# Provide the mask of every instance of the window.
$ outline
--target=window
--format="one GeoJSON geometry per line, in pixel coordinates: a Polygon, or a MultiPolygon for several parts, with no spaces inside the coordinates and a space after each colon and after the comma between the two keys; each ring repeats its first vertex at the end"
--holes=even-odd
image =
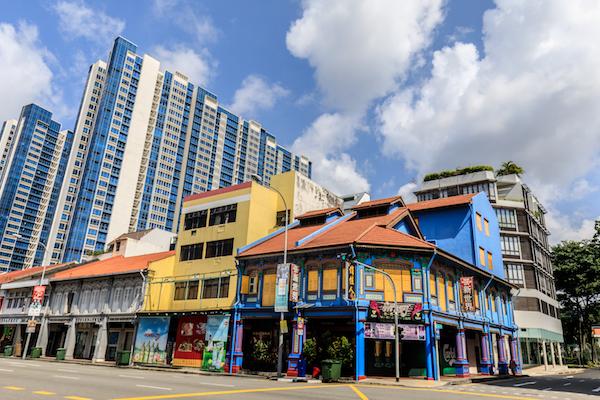
{"type": "Polygon", "coordinates": [[[314,293],[318,292],[318,270],[313,268],[314,269],[309,269],[308,274],[308,286],[307,291],[313,293],[314,293]]]}
{"type": "Polygon", "coordinates": [[[333,268],[329,267],[323,269],[323,291],[328,291],[332,292],[337,291],[337,286],[338,281],[337,276],[337,268],[333,268]]]}
{"type": "Polygon", "coordinates": [[[202,258],[203,247],[203,243],[195,243],[197,244],[187,245],[181,246],[180,253],[180,261],[184,261],[200,259],[202,258]]]}
{"type": "Polygon", "coordinates": [[[517,224],[516,213],[514,209],[505,209],[497,208],[496,211],[497,216],[500,228],[517,229],[517,224]]]}
{"type": "MultiPolygon", "coordinates": [[[[276,226],[281,226],[281,227],[285,226],[285,221],[286,211],[278,211],[276,215],[276,226]]],[[[287,210],[288,224],[290,223],[290,210],[287,210]]]]}
{"type": "Polygon", "coordinates": [[[519,238],[515,236],[501,236],[501,246],[503,255],[520,256],[520,247],[519,238]]]}
{"type": "Polygon", "coordinates": [[[229,276],[225,277],[209,279],[204,279],[203,284],[202,299],[219,298],[223,298],[228,297],[229,293],[229,285],[230,277],[229,276]]]}
{"type": "Polygon", "coordinates": [[[187,282],[177,282],[176,284],[175,282],[175,287],[174,300],[185,300],[186,296],[186,290],[187,282]]]}
{"type": "MultiPolygon", "coordinates": [[[[75,293],[73,292],[71,292],[67,294],[67,313],[71,313],[72,312],[72,308],[74,301],[75,293]]],[[[61,312],[63,311],[61,307],[61,312]]],[[[60,305],[62,305],[61,303],[60,305]]],[[[61,302],[62,304],[62,301],[61,302]]]]}
{"type": "Polygon", "coordinates": [[[493,268],[493,257],[492,253],[488,251],[487,254],[488,269],[489,268],[491,271],[493,268]]]}
{"type": "Polygon", "coordinates": [[[233,254],[233,238],[223,240],[207,242],[206,254],[205,257],[208,258],[227,256],[233,254]]]}
{"type": "Polygon", "coordinates": [[[486,219],[484,219],[484,227],[486,236],[490,236],[490,234],[489,221],[486,219]]]}
{"type": "Polygon", "coordinates": [[[429,283],[430,293],[431,303],[434,305],[438,305],[437,295],[436,278],[436,274],[432,271],[431,270],[429,277],[429,283]]]}
{"type": "Polygon", "coordinates": [[[229,223],[236,221],[237,204],[232,204],[224,206],[220,207],[217,207],[210,210],[210,219],[209,224],[210,226],[229,223]]]}
{"type": "Polygon", "coordinates": [[[477,229],[480,231],[482,231],[482,217],[480,213],[476,213],[476,221],[477,229]]]}
{"type": "Polygon", "coordinates": [[[540,311],[540,307],[539,300],[533,297],[515,297],[514,300],[514,309],[521,311],[540,311]]]}
{"type": "Polygon", "coordinates": [[[121,245],[121,241],[117,241],[116,244],[115,252],[116,251],[118,252],[120,249],[121,245]]]}
{"type": "Polygon", "coordinates": [[[506,272],[507,280],[511,283],[518,285],[524,285],[524,281],[523,266],[520,264],[506,264],[506,272]]]}
{"type": "Polygon", "coordinates": [[[256,273],[256,272],[249,276],[249,294],[255,294],[257,293],[258,285],[258,277],[256,273]]]}
{"type": "Polygon", "coordinates": [[[480,247],[479,250],[479,261],[481,266],[485,266],[486,264],[485,255],[485,251],[484,249],[480,247]]]}
{"type": "Polygon", "coordinates": [[[208,210],[202,210],[200,211],[192,212],[185,214],[184,223],[184,229],[187,230],[205,227],[206,226],[208,210]]]}

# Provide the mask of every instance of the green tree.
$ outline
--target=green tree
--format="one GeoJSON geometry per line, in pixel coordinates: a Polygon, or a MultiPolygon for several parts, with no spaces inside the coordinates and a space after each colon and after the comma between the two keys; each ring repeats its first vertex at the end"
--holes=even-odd
{"type": "Polygon", "coordinates": [[[553,247],[554,274],[556,282],[557,295],[562,307],[561,317],[565,328],[565,334],[567,342],[578,343],[582,352],[592,344],[591,332],[591,326],[600,322],[600,221],[597,221],[595,226],[596,232],[592,239],[577,241],[565,241],[553,247]]]}
{"type": "Polygon", "coordinates": [[[525,173],[524,169],[512,161],[505,161],[507,162],[503,162],[501,166],[496,172],[497,175],[508,175],[515,174],[519,176],[525,173]]]}

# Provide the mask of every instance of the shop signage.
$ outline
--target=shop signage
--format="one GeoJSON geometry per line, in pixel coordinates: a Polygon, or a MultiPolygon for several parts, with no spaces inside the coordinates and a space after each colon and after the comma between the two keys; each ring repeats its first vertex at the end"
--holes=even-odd
{"type": "Polygon", "coordinates": [[[32,299],[28,311],[28,316],[36,317],[41,315],[42,306],[46,287],[42,285],[37,285],[33,287],[32,299]]]}
{"type": "Polygon", "coordinates": [[[133,323],[135,319],[136,318],[132,315],[128,315],[130,316],[109,316],[108,319],[109,322],[120,323],[133,323]]]}
{"type": "Polygon", "coordinates": [[[167,353],[167,343],[170,321],[170,317],[140,317],[134,347],[133,361],[136,363],[166,365],[167,353]]]}
{"type": "Polygon", "coordinates": [[[278,264],[277,268],[277,272],[275,290],[275,299],[274,312],[288,312],[289,279],[290,271],[290,263],[284,264],[278,264]]]}
{"type": "Polygon", "coordinates": [[[291,279],[290,302],[299,302],[300,282],[300,267],[295,264],[291,264],[291,279]]]}
{"type": "Polygon", "coordinates": [[[102,317],[75,317],[76,323],[86,323],[101,324],[102,320],[102,317]]]}
{"type": "Polygon", "coordinates": [[[352,263],[346,262],[348,273],[348,290],[347,294],[348,300],[353,300],[356,298],[355,285],[355,265],[352,263]]]}
{"type": "Polygon", "coordinates": [[[35,333],[36,328],[37,324],[36,320],[32,319],[27,321],[26,333],[35,333]]]}
{"type": "Polygon", "coordinates": [[[300,337],[301,336],[304,334],[304,322],[305,322],[303,317],[298,317],[297,320],[297,326],[296,324],[297,333],[300,337]]]}
{"type": "MultiPolygon", "coordinates": [[[[394,324],[392,323],[365,322],[365,338],[370,339],[381,339],[386,340],[395,338],[394,333],[394,324]]],[[[425,341],[426,336],[425,333],[425,325],[398,324],[398,328],[402,330],[403,340],[414,341],[425,341]]]]}
{"type": "MultiPolygon", "coordinates": [[[[390,321],[394,320],[395,311],[393,302],[383,302],[371,301],[367,318],[370,321],[390,321]]],[[[422,321],[422,303],[397,303],[398,319],[404,321],[422,321]]]]}
{"type": "Polygon", "coordinates": [[[475,310],[473,290],[473,277],[461,277],[460,282],[462,301],[462,312],[474,312],[475,310]]]}
{"type": "Polygon", "coordinates": [[[21,324],[25,323],[26,322],[26,318],[12,317],[7,317],[5,318],[0,318],[0,324],[6,325],[21,324]]]}
{"type": "Polygon", "coordinates": [[[600,325],[595,325],[597,326],[592,326],[592,337],[596,338],[600,338],[600,325]]]}
{"type": "Polygon", "coordinates": [[[179,319],[173,362],[173,366],[188,367],[201,367],[202,363],[202,357],[205,346],[206,324],[208,318],[204,315],[198,316],[184,316],[179,319]]]}
{"type": "Polygon", "coordinates": [[[228,337],[230,314],[224,315],[210,315],[207,317],[206,334],[206,346],[203,353],[202,362],[202,369],[210,371],[214,371],[223,372],[226,358],[227,339],[228,337]]]}

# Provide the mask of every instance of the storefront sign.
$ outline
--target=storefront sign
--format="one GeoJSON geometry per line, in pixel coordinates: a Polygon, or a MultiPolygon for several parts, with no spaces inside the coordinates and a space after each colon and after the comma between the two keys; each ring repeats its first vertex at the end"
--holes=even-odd
{"type": "Polygon", "coordinates": [[[35,333],[37,324],[37,321],[33,319],[32,319],[27,322],[26,333],[35,333]]]}
{"type": "Polygon", "coordinates": [[[297,320],[296,329],[298,333],[299,336],[302,336],[304,333],[304,322],[305,322],[303,317],[298,317],[297,320]]]}
{"type": "Polygon", "coordinates": [[[475,310],[473,290],[473,277],[461,277],[460,282],[462,301],[462,312],[474,312],[475,310]]]}
{"type": "Polygon", "coordinates": [[[28,311],[28,316],[36,317],[41,315],[42,306],[44,298],[45,292],[46,287],[41,285],[37,285],[33,287],[32,299],[28,311]]]}
{"type": "Polygon", "coordinates": [[[295,264],[291,264],[291,279],[290,302],[299,302],[300,284],[300,267],[295,264]]]}
{"type": "MultiPolygon", "coordinates": [[[[381,339],[386,340],[395,338],[394,331],[394,323],[385,323],[365,322],[365,338],[370,339],[381,339]]],[[[402,331],[402,340],[413,341],[425,341],[425,326],[421,325],[399,324],[398,326],[402,331]]]]}
{"type": "Polygon", "coordinates": [[[133,358],[133,362],[137,363],[165,365],[167,354],[166,350],[170,319],[169,317],[141,317],[139,321],[135,342],[133,358]]]}
{"type": "Polygon", "coordinates": [[[348,300],[353,300],[356,298],[355,283],[355,266],[353,263],[347,262],[346,263],[348,274],[348,296],[347,294],[348,300]]]}
{"type": "Polygon", "coordinates": [[[75,317],[76,323],[86,323],[97,324],[101,324],[102,320],[102,317],[75,317]]]}
{"type": "Polygon", "coordinates": [[[206,343],[205,342],[207,317],[204,315],[199,316],[186,316],[179,319],[173,362],[173,366],[190,367],[200,368],[202,364],[202,357],[206,343]]]}
{"type": "Polygon", "coordinates": [[[230,315],[210,315],[207,317],[206,332],[206,346],[204,349],[202,360],[202,369],[210,371],[216,371],[223,372],[225,363],[229,323],[230,315]]]}
{"type": "Polygon", "coordinates": [[[277,268],[277,272],[275,290],[275,299],[274,312],[288,312],[289,279],[290,271],[290,264],[278,264],[277,268]]]}
{"type": "Polygon", "coordinates": [[[0,324],[5,325],[13,325],[22,324],[26,323],[27,319],[23,317],[24,318],[16,317],[7,317],[5,318],[0,318],[0,324]]]}
{"type": "MultiPolygon", "coordinates": [[[[383,302],[371,301],[367,318],[370,321],[390,321],[394,320],[394,315],[395,311],[393,302],[383,302]]],[[[418,321],[422,320],[422,303],[397,303],[398,319],[404,321],[418,321]]]]}
{"type": "Polygon", "coordinates": [[[600,326],[592,326],[592,337],[596,338],[600,338],[600,326]]]}

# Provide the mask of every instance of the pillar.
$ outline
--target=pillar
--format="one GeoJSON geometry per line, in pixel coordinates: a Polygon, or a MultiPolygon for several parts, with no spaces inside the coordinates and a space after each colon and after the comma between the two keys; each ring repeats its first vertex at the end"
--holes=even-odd
{"type": "Polygon", "coordinates": [[[515,370],[515,375],[522,375],[522,359],[521,355],[519,338],[517,338],[514,333],[510,340],[510,342],[511,364],[514,360],[515,370]]]}
{"type": "Polygon", "coordinates": [[[457,377],[467,377],[470,375],[469,366],[469,362],[467,356],[466,341],[465,332],[464,328],[459,328],[456,337],[456,360],[455,364],[456,374],[457,377]]]}
{"type": "Polygon", "coordinates": [[[76,338],[76,324],[75,319],[72,319],[68,325],[69,325],[66,336],[65,341],[65,359],[69,360],[74,358],[74,354],[76,338]]]}
{"type": "Polygon", "coordinates": [[[501,375],[506,375],[509,373],[508,368],[508,361],[506,355],[507,355],[506,350],[506,342],[505,335],[501,334],[498,337],[498,373],[501,375]]]}
{"type": "Polygon", "coordinates": [[[551,355],[551,359],[552,367],[554,368],[556,367],[555,354],[554,346],[554,342],[551,341],[549,344],[550,346],[551,355]]]}
{"type": "Polygon", "coordinates": [[[44,316],[40,324],[40,328],[38,336],[36,342],[35,347],[41,348],[41,356],[45,358],[48,339],[48,319],[44,316]]]}
{"type": "Polygon", "coordinates": [[[104,317],[102,320],[98,330],[94,352],[92,358],[92,362],[104,362],[106,353],[107,345],[108,334],[107,329],[108,322],[107,321],[107,317],[104,317]]]}
{"type": "Polygon", "coordinates": [[[365,311],[357,311],[355,315],[356,329],[355,335],[356,339],[355,360],[355,379],[358,381],[366,378],[365,365],[366,364],[365,353],[364,321],[366,320],[367,312],[365,311]]]}
{"type": "Polygon", "coordinates": [[[426,368],[426,379],[431,380],[436,380],[436,373],[434,363],[436,363],[435,348],[435,333],[434,322],[425,326],[425,334],[426,368]]]}
{"type": "Polygon", "coordinates": [[[227,362],[232,364],[231,366],[227,365],[225,370],[227,371],[231,370],[231,373],[239,373],[242,367],[243,357],[243,321],[240,315],[236,313],[234,316],[234,329],[232,334],[234,342],[233,349],[233,354],[230,354],[227,358],[227,362]]]}
{"type": "Polygon", "coordinates": [[[480,368],[479,372],[484,375],[493,375],[493,361],[491,360],[489,340],[490,340],[490,336],[488,332],[481,332],[481,353],[480,368]]]}
{"type": "Polygon", "coordinates": [[[305,321],[302,317],[298,315],[293,322],[292,333],[292,342],[291,351],[288,356],[288,360],[287,375],[297,377],[298,373],[299,362],[302,354],[304,343],[306,336],[306,330],[305,321]],[[300,320],[300,324],[298,323],[300,320]]]}
{"type": "Polygon", "coordinates": [[[546,371],[548,368],[548,363],[546,349],[546,340],[542,341],[542,355],[545,368],[546,371]]]}
{"type": "Polygon", "coordinates": [[[22,327],[18,323],[15,327],[14,335],[13,340],[13,356],[18,357],[22,356],[21,355],[22,347],[22,337],[21,333],[22,327]]]}
{"type": "Polygon", "coordinates": [[[562,366],[563,366],[562,351],[561,345],[560,342],[557,342],[558,355],[559,365],[562,366]]]}

